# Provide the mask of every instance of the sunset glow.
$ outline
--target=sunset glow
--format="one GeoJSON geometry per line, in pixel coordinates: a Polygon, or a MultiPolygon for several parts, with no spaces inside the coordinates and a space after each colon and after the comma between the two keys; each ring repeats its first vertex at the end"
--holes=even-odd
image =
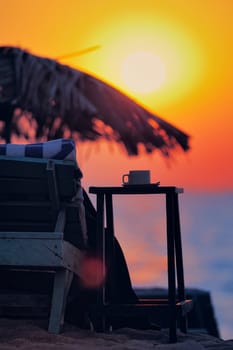
{"type": "Polygon", "coordinates": [[[135,13],[129,18],[122,17],[120,24],[114,19],[106,20],[105,24],[108,29],[107,33],[104,27],[97,28],[95,33],[88,33],[88,39],[94,42],[96,37],[101,38],[99,42],[103,44],[99,53],[95,55],[95,60],[91,57],[81,57],[68,61],[82,67],[89,72],[93,73],[140,101],[150,106],[154,101],[157,95],[157,106],[163,106],[181,101],[194,89],[198,87],[201,81],[201,75],[205,73],[205,68],[206,60],[202,45],[198,41],[197,37],[173,19],[169,23],[164,15],[155,21],[152,16],[148,14],[144,19],[138,14],[135,13]]]}

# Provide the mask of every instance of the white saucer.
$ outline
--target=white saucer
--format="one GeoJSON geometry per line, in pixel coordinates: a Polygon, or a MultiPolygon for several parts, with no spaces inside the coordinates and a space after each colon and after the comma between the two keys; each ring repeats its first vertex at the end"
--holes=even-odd
{"type": "Polygon", "coordinates": [[[151,187],[158,186],[160,185],[160,181],[159,181],[155,183],[141,184],[133,184],[123,183],[122,186],[125,187],[149,187],[147,186],[151,187]]]}

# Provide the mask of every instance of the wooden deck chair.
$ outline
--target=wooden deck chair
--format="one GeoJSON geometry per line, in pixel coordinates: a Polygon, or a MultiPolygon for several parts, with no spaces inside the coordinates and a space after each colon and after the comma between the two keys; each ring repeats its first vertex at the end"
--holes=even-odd
{"type": "MultiPolygon", "coordinates": [[[[77,181],[80,177],[76,163],[71,160],[59,160],[25,157],[0,156],[0,269],[6,271],[21,271],[48,272],[54,276],[54,282],[49,303],[49,320],[48,331],[52,333],[59,333],[63,324],[67,297],[74,274],[79,275],[80,271],[80,264],[83,254],[84,241],[80,227],[80,218],[77,201],[71,202],[77,191],[77,181]]],[[[19,306],[25,307],[26,302],[35,307],[33,301],[39,295],[8,295],[9,290],[5,293],[0,293],[0,314],[4,315],[4,307],[19,306]]],[[[1,280],[0,289],[4,286],[4,280],[1,280]]]]}

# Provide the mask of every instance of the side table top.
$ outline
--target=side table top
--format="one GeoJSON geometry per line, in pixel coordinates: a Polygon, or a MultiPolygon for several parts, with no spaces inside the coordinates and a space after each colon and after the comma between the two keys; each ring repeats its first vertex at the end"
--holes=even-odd
{"type": "Polygon", "coordinates": [[[150,194],[167,194],[182,193],[184,192],[183,188],[179,188],[174,186],[160,186],[157,184],[148,184],[144,185],[139,185],[107,186],[93,186],[89,187],[89,193],[98,194],[150,194]]]}

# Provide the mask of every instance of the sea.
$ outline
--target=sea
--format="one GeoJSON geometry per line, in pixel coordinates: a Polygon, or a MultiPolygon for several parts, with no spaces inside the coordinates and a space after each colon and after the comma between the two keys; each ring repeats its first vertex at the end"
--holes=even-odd
{"type": "MultiPolygon", "coordinates": [[[[221,338],[225,340],[233,339],[233,218],[233,192],[215,193],[192,192],[186,191],[179,196],[179,203],[185,278],[185,287],[200,289],[210,292],[215,315],[221,338]]],[[[132,281],[133,287],[167,287],[166,232],[166,225],[165,198],[161,195],[134,196],[114,196],[113,202],[114,204],[115,234],[124,252],[132,281]]]]}

